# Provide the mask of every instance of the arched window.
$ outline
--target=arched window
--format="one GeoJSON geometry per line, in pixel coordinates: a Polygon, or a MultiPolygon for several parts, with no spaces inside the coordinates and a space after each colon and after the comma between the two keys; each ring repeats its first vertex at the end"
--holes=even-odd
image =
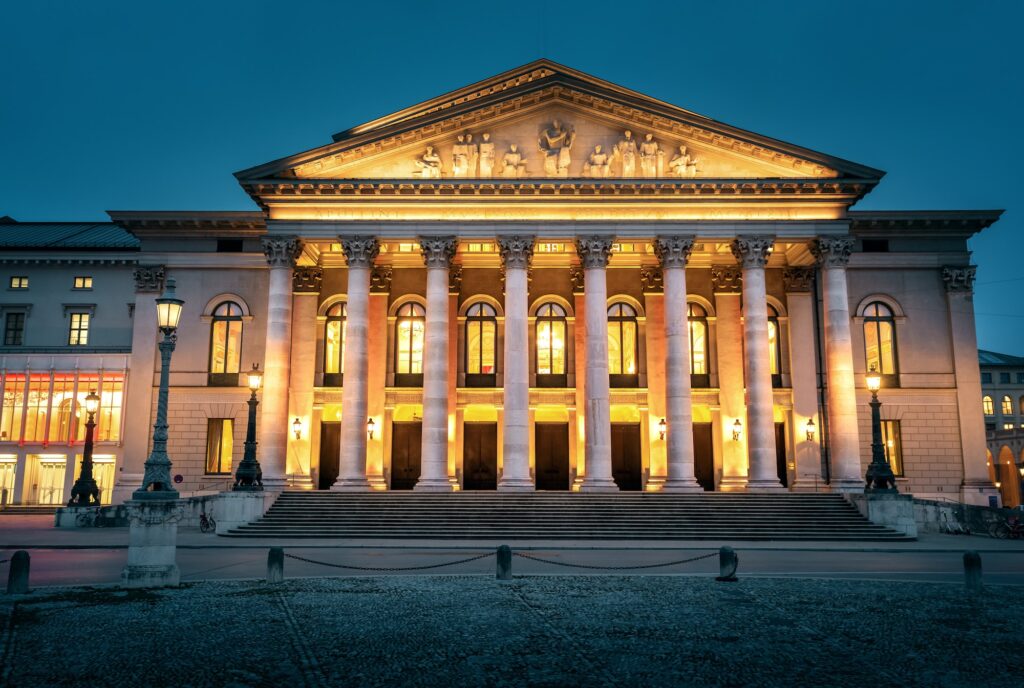
{"type": "Polygon", "coordinates": [[[692,387],[705,388],[709,386],[708,354],[708,323],[706,310],[698,304],[690,302],[687,313],[689,330],[690,358],[689,365],[692,387]]]}
{"type": "Polygon", "coordinates": [[[344,362],[343,358],[346,332],[346,303],[340,302],[330,306],[327,312],[324,328],[324,362],[323,366],[324,378],[324,386],[339,386],[343,384],[344,362]]]}
{"type": "Polygon", "coordinates": [[[1007,395],[1003,395],[1001,403],[1001,414],[1004,416],[1011,416],[1014,414],[1013,407],[1013,403],[1011,397],[1007,395]]]}
{"type": "Polygon", "coordinates": [[[866,355],[866,371],[874,370],[882,375],[882,382],[884,386],[897,386],[897,372],[898,374],[896,348],[895,321],[891,308],[885,304],[877,301],[869,304],[864,310],[864,331],[866,355]]]}
{"type": "Polygon", "coordinates": [[[425,309],[417,303],[407,303],[398,308],[395,329],[395,386],[422,386],[425,321],[425,309]]]}
{"type": "Polygon", "coordinates": [[[638,385],[637,351],[638,347],[638,331],[637,314],[634,308],[624,303],[614,303],[608,309],[607,333],[610,381],[612,387],[634,387],[638,385]]]}
{"type": "Polygon", "coordinates": [[[991,396],[987,395],[983,397],[983,410],[985,415],[990,416],[994,415],[994,405],[993,400],[991,396]]]}
{"type": "Polygon", "coordinates": [[[566,312],[560,305],[553,303],[544,303],[536,310],[536,361],[537,383],[538,387],[563,387],[567,386],[566,361],[566,312]]]}
{"type": "Polygon", "coordinates": [[[779,324],[779,319],[778,312],[772,305],[767,306],[768,315],[769,359],[773,387],[782,387],[781,374],[781,330],[779,324]]]}
{"type": "Polygon", "coordinates": [[[477,303],[470,306],[466,312],[465,351],[466,386],[494,386],[496,382],[496,342],[497,322],[495,309],[487,303],[477,303]]]}
{"type": "Polygon", "coordinates": [[[1021,396],[1019,400],[1018,406],[1019,414],[1024,417],[1024,396],[1021,396]]]}
{"type": "Polygon", "coordinates": [[[209,369],[209,385],[237,386],[239,369],[243,327],[243,311],[240,305],[232,301],[225,301],[216,306],[212,315],[211,338],[209,369]]]}

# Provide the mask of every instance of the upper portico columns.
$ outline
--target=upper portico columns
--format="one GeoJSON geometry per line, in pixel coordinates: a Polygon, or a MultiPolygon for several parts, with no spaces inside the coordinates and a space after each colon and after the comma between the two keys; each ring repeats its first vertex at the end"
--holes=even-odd
{"type": "Polygon", "coordinates": [[[581,491],[618,491],[612,476],[610,408],[610,386],[608,362],[607,321],[607,295],[606,270],[614,237],[609,235],[585,235],[576,238],[576,247],[584,272],[585,291],[586,369],[585,394],[585,474],[580,487],[581,491]]]}
{"type": "Polygon", "coordinates": [[[774,241],[774,237],[758,236],[746,236],[735,239],[731,246],[733,254],[742,267],[743,279],[743,300],[744,336],[746,367],[749,473],[748,490],[784,490],[777,473],[773,405],[773,391],[771,378],[765,271],[766,263],[774,241]]]}
{"type": "Polygon", "coordinates": [[[505,272],[504,390],[502,447],[503,445],[503,470],[498,486],[499,491],[532,490],[534,486],[529,469],[529,345],[528,322],[528,268],[533,254],[534,236],[511,235],[497,237],[505,272]]]}
{"type": "Polygon", "coordinates": [[[331,489],[342,491],[366,491],[372,489],[366,471],[368,395],[368,358],[370,273],[379,250],[378,240],[370,235],[341,238],[342,249],[346,257],[348,277],[343,368],[345,374],[342,401],[341,440],[338,477],[331,489]]]}
{"type": "Polygon", "coordinates": [[[264,360],[264,371],[260,431],[260,461],[263,472],[263,485],[270,489],[283,489],[287,481],[288,396],[292,318],[292,273],[296,261],[302,250],[302,244],[296,236],[266,236],[261,242],[269,265],[268,311],[264,360]]]}
{"type": "Polygon", "coordinates": [[[827,376],[829,445],[832,466],[831,485],[834,490],[848,492],[863,492],[864,482],[861,471],[856,388],[853,365],[853,356],[846,268],[853,245],[852,237],[840,236],[819,238],[811,244],[811,251],[820,265],[823,285],[826,367],[827,376]]]}
{"type": "Polygon", "coordinates": [[[457,239],[453,236],[422,236],[420,240],[422,254],[427,268],[425,342],[423,377],[423,401],[421,475],[413,489],[422,491],[450,491],[454,488],[448,474],[449,345],[449,272],[457,247],[457,239]]]}
{"type": "Polygon", "coordinates": [[[663,491],[703,491],[695,478],[690,375],[689,364],[689,334],[687,316],[687,292],[685,268],[694,244],[694,236],[660,236],[655,239],[654,248],[662,267],[664,295],[666,358],[666,419],[667,475],[663,491]]]}

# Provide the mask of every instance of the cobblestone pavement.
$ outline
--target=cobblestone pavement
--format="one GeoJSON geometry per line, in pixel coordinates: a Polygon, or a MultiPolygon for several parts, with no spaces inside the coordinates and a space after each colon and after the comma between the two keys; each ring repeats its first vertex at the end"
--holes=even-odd
{"type": "Polygon", "coordinates": [[[961,586],[901,582],[747,579],[729,584],[704,577],[527,577],[504,583],[482,576],[293,579],[279,586],[239,582],[196,583],[174,590],[124,592],[111,589],[52,589],[0,602],[3,626],[3,684],[15,687],[81,685],[128,686],[465,686],[877,686],[1017,686],[1024,671],[1020,629],[1024,620],[1024,588],[1000,586],[969,596],[961,586]]]}

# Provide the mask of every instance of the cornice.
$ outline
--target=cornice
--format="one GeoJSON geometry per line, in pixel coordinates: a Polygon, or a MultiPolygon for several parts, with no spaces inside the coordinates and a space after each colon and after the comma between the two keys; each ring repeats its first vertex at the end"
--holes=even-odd
{"type": "Polygon", "coordinates": [[[29,265],[49,264],[56,265],[104,265],[127,266],[139,264],[140,257],[138,253],[127,255],[94,256],[90,255],[73,255],[61,256],[50,253],[29,252],[21,253],[9,253],[0,253],[0,264],[17,265],[15,264],[29,265]]]}
{"type": "Polygon", "coordinates": [[[969,236],[979,232],[993,224],[1000,219],[1004,211],[1000,209],[993,210],[949,211],[849,211],[852,233],[860,235],[888,235],[895,232],[905,235],[951,234],[969,236]]]}
{"type": "Polygon", "coordinates": [[[254,211],[107,211],[110,218],[120,226],[134,233],[156,230],[202,231],[213,230],[228,231],[232,234],[261,234],[266,231],[265,217],[262,212],[254,211]]]}

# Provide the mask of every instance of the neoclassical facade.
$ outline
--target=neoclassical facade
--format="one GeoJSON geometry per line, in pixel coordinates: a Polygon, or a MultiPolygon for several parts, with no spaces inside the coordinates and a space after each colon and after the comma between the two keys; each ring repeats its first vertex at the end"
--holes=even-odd
{"type": "Polygon", "coordinates": [[[247,392],[242,374],[257,362],[265,372],[259,412],[259,457],[267,487],[336,490],[859,491],[871,452],[865,375],[872,367],[881,374],[885,445],[904,491],[984,504],[996,491],[988,470],[971,292],[974,275],[966,240],[998,219],[999,211],[860,212],[850,209],[882,179],[878,170],[731,127],[548,61],[539,61],[335,135],[325,146],[236,173],[258,212],[110,212],[112,222],[139,242],[130,262],[136,284],[124,395],[125,425],[111,499],[117,502],[139,486],[149,442],[158,361],[153,299],[169,275],[186,304],[171,371],[169,451],[183,491],[222,488],[241,456],[247,392]]]}

